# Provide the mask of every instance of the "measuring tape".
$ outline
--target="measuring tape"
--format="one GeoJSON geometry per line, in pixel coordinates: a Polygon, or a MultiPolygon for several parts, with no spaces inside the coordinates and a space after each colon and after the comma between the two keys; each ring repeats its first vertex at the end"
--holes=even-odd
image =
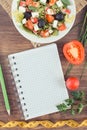
{"type": "Polygon", "coordinates": [[[66,125],[70,127],[75,128],[86,126],[87,126],[87,120],[85,120],[80,123],[76,122],[78,121],[70,120],[58,121],[55,123],[52,122],[48,120],[44,120],[46,121],[32,121],[28,122],[22,121],[10,121],[6,123],[5,123],[1,121],[0,122],[0,128],[11,128],[15,127],[26,128],[35,128],[39,126],[39,125],[44,127],[47,128],[55,128],[62,127],[66,125]]]}

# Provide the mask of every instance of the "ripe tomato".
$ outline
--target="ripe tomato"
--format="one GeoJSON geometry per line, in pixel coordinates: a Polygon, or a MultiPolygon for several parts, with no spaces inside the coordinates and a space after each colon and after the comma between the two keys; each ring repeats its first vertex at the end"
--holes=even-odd
{"type": "Polygon", "coordinates": [[[39,2],[32,2],[32,6],[37,7],[40,5],[39,2]]]}
{"type": "Polygon", "coordinates": [[[56,0],[50,0],[49,5],[52,6],[56,3],[56,0]]]}
{"type": "Polygon", "coordinates": [[[38,18],[35,18],[31,17],[32,24],[33,23],[37,23],[38,22],[38,18]]]}
{"type": "Polygon", "coordinates": [[[19,5],[22,6],[26,6],[26,2],[24,1],[20,1],[19,5]]]}
{"type": "Polygon", "coordinates": [[[75,77],[69,77],[66,81],[66,87],[70,90],[74,91],[74,90],[78,89],[80,82],[79,84],[79,79],[75,77]]]}
{"type": "Polygon", "coordinates": [[[58,29],[60,31],[62,31],[66,29],[66,28],[65,24],[63,24],[59,26],[58,29]]]}
{"type": "Polygon", "coordinates": [[[49,34],[48,30],[43,30],[45,31],[42,30],[40,34],[42,37],[48,37],[49,35],[49,34]]]}
{"type": "Polygon", "coordinates": [[[31,20],[28,20],[26,24],[25,23],[25,27],[30,28],[28,29],[33,30],[34,26],[31,20]]]}
{"type": "Polygon", "coordinates": [[[31,4],[32,4],[32,0],[26,0],[26,4],[27,6],[31,4]]]}
{"type": "Polygon", "coordinates": [[[64,55],[69,62],[73,64],[77,64],[76,65],[80,64],[84,61],[85,55],[84,47],[83,47],[82,43],[76,40],[74,40],[70,42],[65,44],[63,48],[63,51],[64,55]]]}
{"type": "Polygon", "coordinates": [[[71,10],[67,9],[63,9],[63,11],[62,9],[63,13],[70,14],[71,12],[71,10]]]}
{"type": "Polygon", "coordinates": [[[46,20],[50,23],[52,23],[54,19],[54,17],[52,15],[46,14],[46,20]]]}

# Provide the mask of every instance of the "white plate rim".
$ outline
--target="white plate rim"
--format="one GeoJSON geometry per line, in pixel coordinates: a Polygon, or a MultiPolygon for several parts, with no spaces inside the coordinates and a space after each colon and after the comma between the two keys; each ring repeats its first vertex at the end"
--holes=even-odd
{"type": "Polygon", "coordinates": [[[43,44],[44,43],[50,43],[55,42],[59,40],[65,36],[71,29],[75,21],[76,15],[76,10],[75,1],[74,0],[70,1],[71,3],[72,4],[68,7],[71,9],[71,15],[75,16],[74,17],[73,21],[72,22],[67,24],[67,29],[63,31],[59,32],[58,36],[53,36],[45,38],[42,38],[37,36],[25,31],[26,30],[21,29],[15,19],[13,13],[16,9],[17,11],[17,1],[20,1],[18,0],[13,0],[12,3],[11,10],[13,25],[14,23],[15,27],[21,35],[32,42],[43,44]]]}

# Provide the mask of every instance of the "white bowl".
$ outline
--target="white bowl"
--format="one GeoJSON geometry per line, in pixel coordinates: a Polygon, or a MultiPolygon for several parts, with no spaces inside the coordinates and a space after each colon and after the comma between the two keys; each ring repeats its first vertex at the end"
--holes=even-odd
{"type": "Polygon", "coordinates": [[[12,5],[12,10],[11,8],[12,15],[12,19],[14,24],[16,28],[20,33],[20,34],[32,42],[41,43],[51,43],[58,40],[62,38],[69,32],[73,25],[75,20],[76,14],[76,8],[74,0],[70,0],[70,4],[71,3],[68,7],[71,11],[71,12],[70,16],[74,16],[72,20],[72,22],[66,24],[67,28],[67,29],[63,31],[59,31],[59,32],[57,36],[50,36],[45,38],[39,37],[24,30],[22,29],[24,28],[20,28],[20,24],[16,22],[15,18],[13,14],[13,12],[17,10],[17,2],[20,0],[13,0],[12,5]]]}

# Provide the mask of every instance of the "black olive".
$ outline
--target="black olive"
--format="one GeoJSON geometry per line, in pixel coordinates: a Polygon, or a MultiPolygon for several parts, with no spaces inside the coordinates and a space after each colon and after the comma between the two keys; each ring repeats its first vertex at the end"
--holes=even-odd
{"type": "Polygon", "coordinates": [[[47,3],[51,2],[49,1],[51,0],[47,0],[47,3]]]}
{"type": "Polygon", "coordinates": [[[59,21],[63,21],[64,20],[64,16],[65,16],[62,12],[58,12],[55,16],[55,19],[59,21]]]}
{"type": "Polygon", "coordinates": [[[31,16],[31,12],[28,12],[28,11],[24,13],[24,18],[26,18],[26,20],[30,19],[32,15],[31,16]]]}
{"type": "Polygon", "coordinates": [[[42,18],[38,20],[38,26],[39,28],[43,28],[45,26],[46,22],[45,23],[44,18],[43,20],[42,18]]]}

